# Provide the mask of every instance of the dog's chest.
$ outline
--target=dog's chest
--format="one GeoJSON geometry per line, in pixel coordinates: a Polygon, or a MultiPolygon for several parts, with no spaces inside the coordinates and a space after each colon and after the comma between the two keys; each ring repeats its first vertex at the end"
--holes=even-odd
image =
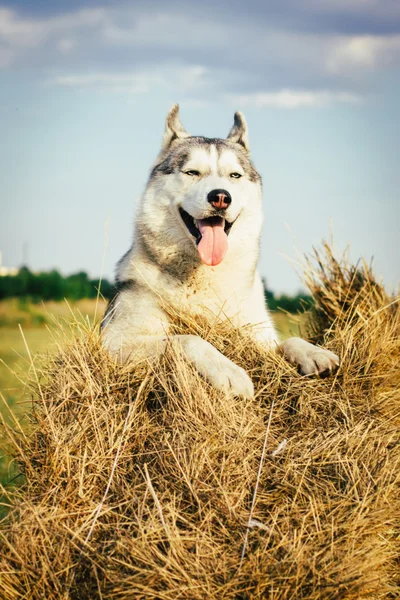
{"type": "Polygon", "coordinates": [[[218,272],[214,273],[204,275],[200,274],[167,293],[169,296],[168,300],[179,310],[194,313],[204,313],[208,311],[213,315],[223,318],[232,318],[238,315],[242,310],[250,291],[247,287],[241,284],[240,280],[233,275],[218,272]]]}

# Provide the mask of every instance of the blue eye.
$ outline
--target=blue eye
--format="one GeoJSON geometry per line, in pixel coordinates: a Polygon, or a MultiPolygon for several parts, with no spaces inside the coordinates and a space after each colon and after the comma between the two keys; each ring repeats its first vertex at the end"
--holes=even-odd
{"type": "Polygon", "coordinates": [[[200,174],[200,172],[196,170],[188,170],[183,173],[189,176],[199,176],[200,174]]]}
{"type": "Polygon", "coordinates": [[[242,177],[243,176],[239,173],[236,172],[232,173],[230,175],[231,178],[238,179],[242,177]]]}

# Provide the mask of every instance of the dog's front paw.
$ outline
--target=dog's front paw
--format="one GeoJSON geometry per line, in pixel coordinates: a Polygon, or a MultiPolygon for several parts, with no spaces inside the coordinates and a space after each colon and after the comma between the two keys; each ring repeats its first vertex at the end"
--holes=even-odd
{"type": "Polygon", "coordinates": [[[338,368],[340,363],[338,356],[332,352],[316,346],[300,338],[293,337],[287,340],[281,344],[280,348],[287,360],[292,364],[297,367],[300,373],[307,376],[314,375],[326,376],[330,374],[338,368]]]}
{"type": "Polygon", "coordinates": [[[254,397],[254,387],[252,382],[245,370],[223,356],[226,361],[221,361],[220,365],[210,366],[208,363],[205,375],[210,382],[215,388],[223,391],[226,393],[231,393],[236,396],[242,396],[248,398],[254,397]]]}
{"type": "Polygon", "coordinates": [[[242,396],[249,398],[254,397],[254,387],[252,382],[245,370],[234,363],[226,357],[207,341],[197,336],[183,336],[182,344],[186,355],[190,362],[194,364],[199,373],[207,379],[213,387],[226,393],[230,393],[236,396],[242,396]]]}

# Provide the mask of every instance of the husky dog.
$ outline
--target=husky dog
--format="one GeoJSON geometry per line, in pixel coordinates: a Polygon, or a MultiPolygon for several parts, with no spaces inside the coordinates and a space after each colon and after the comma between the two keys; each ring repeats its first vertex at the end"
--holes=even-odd
{"type": "Polygon", "coordinates": [[[339,365],[339,358],[331,352],[315,346],[299,338],[292,338],[280,344],[265,302],[263,287],[257,268],[262,220],[262,192],[261,179],[250,159],[247,124],[239,111],[234,115],[234,124],[227,139],[208,138],[188,135],[180,121],[178,105],[174,105],[168,113],[162,147],[151,173],[137,213],[133,245],[118,263],[116,281],[118,293],[107,309],[102,325],[102,344],[120,360],[137,361],[163,354],[168,342],[179,347],[188,361],[217,389],[248,397],[254,394],[253,384],[246,371],[232,362],[207,341],[195,335],[169,335],[169,318],[163,307],[166,303],[178,311],[208,315],[210,321],[229,318],[236,327],[249,326],[256,342],[269,349],[277,348],[305,375],[329,373],[339,365]]]}

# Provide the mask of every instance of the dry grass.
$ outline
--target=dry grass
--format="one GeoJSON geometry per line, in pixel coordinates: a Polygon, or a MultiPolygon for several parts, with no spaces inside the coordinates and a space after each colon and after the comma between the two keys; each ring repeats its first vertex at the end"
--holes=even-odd
{"type": "Polygon", "coordinates": [[[123,599],[128,598],[179,599],[243,599],[398,598],[400,594],[399,567],[399,362],[400,306],[377,284],[366,266],[355,272],[350,265],[336,263],[327,247],[319,266],[309,265],[306,276],[317,302],[318,316],[310,335],[342,356],[341,371],[332,379],[303,379],[276,354],[262,354],[248,339],[245,331],[233,331],[228,324],[210,329],[205,323],[175,314],[176,330],[201,334],[250,372],[257,388],[256,398],[250,401],[227,397],[214,391],[182,359],[169,352],[159,363],[132,369],[116,366],[100,348],[97,332],[80,324],[75,339],[60,347],[59,355],[45,363],[31,386],[34,395],[33,430],[28,436],[15,426],[8,429],[12,447],[26,481],[9,500],[11,509],[1,532],[1,598],[123,599]],[[266,450],[250,529],[246,529],[264,441],[266,450]],[[240,565],[246,530],[249,540],[240,565]],[[266,426],[272,417],[267,440],[266,426]]]}

